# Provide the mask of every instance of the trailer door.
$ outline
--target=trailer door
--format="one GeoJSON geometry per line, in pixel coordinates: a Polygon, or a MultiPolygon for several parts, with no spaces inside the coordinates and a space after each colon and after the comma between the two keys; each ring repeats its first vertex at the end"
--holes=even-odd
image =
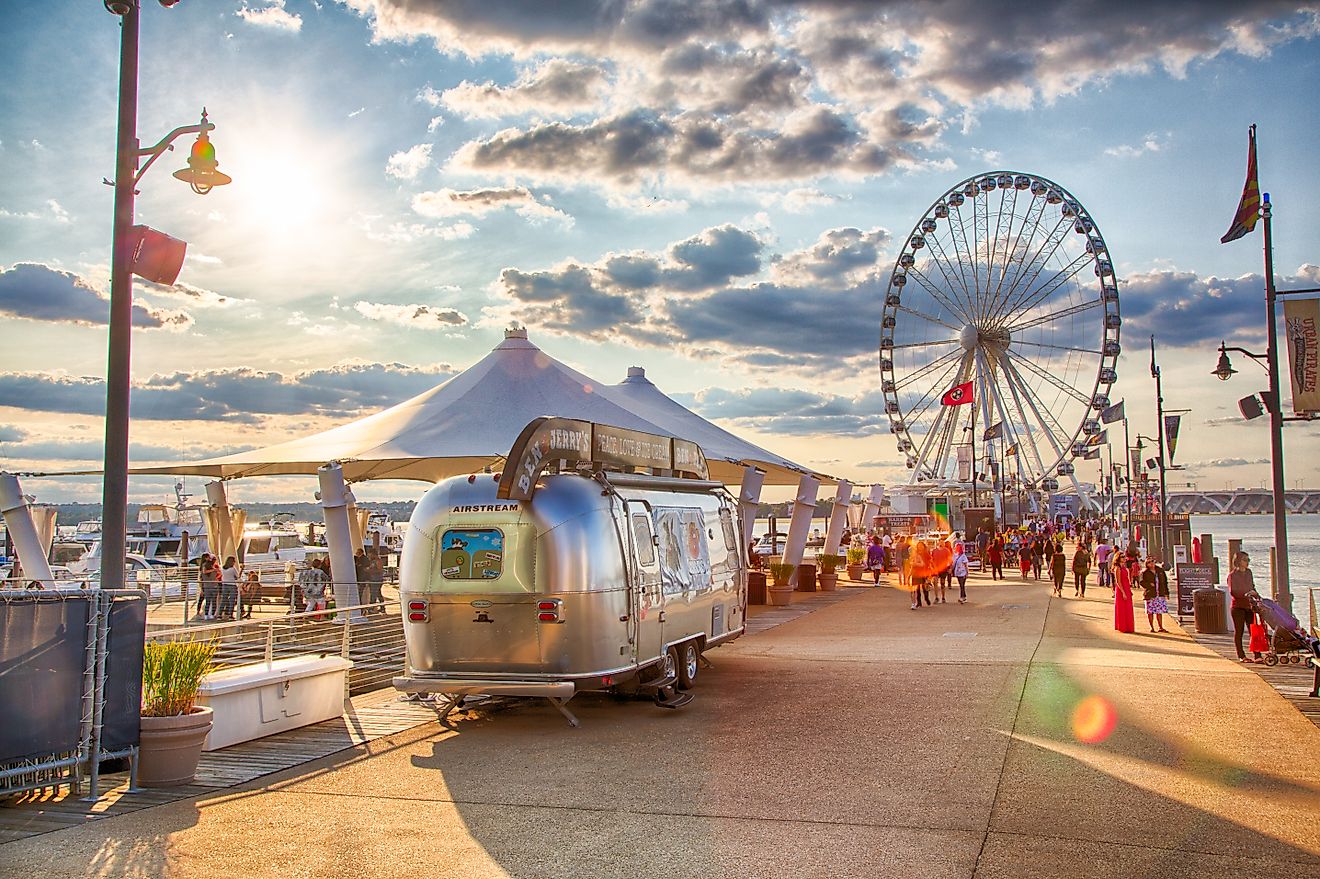
{"type": "Polygon", "coordinates": [[[663,644],[663,592],[649,505],[642,501],[628,501],[625,506],[628,514],[630,542],[632,549],[632,574],[630,586],[631,602],[631,615],[634,621],[634,660],[639,663],[646,663],[660,657],[663,644]]]}

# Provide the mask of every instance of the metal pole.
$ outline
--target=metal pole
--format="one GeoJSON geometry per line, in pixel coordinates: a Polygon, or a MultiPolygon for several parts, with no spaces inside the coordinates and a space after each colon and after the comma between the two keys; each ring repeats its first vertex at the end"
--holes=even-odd
{"type": "Polygon", "coordinates": [[[1292,605],[1289,574],[1284,465],[1282,401],[1280,391],[1276,318],[1276,291],[1274,281],[1271,220],[1272,208],[1268,192],[1262,195],[1262,208],[1264,223],[1264,246],[1267,305],[1267,353],[1269,370],[1272,479],[1275,548],[1277,552],[1277,571],[1275,579],[1275,600],[1291,613],[1292,605]]]}
{"type": "Polygon", "coordinates": [[[1160,503],[1160,556],[1162,564],[1167,567],[1171,560],[1168,547],[1166,507],[1166,471],[1165,448],[1165,430],[1163,410],[1162,383],[1161,371],[1155,362],[1155,337],[1151,335],[1151,370],[1156,383],[1158,435],[1160,503]]]}
{"type": "Polygon", "coordinates": [[[1133,505],[1132,486],[1133,476],[1131,462],[1131,445],[1128,419],[1124,416],[1125,456],[1124,466],[1126,475],[1127,501],[1127,507],[1125,529],[1126,536],[1125,545],[1130,546],[1133,541],[1133,505]]]}
{"type": "Polygon", "coordinates": [[[118,133],[117,142],[106,397],[100,581],[103,589],[123,589],[124,582],[127,503],[130,381],[131,377],[132,285],[131,267],[135,177],[139,145],[136,131],[138,70],[139,6],[135,1],[121,18],[121,42],[118,133]]]}

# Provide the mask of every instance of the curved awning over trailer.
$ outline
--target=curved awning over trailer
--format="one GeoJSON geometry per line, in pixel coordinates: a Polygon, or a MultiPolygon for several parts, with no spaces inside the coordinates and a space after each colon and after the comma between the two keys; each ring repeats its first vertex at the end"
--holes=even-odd
{"type": "Polygon", "coordinates": [[[324,432],[259,449],[211,459],[129,468],[132,474],[202,475],[225,479],[269,475],[316,474],[318,468],[331,460],[340,463],[346,480],[411,479],[432,482],[448,477],[504,467],[505,457],[523,429],[536,418],[555,415],[656,434],[670,434],[699,443],[710,461],[710,477],[732,485],[741,483],[744,466],[753,464],[766,472],[765,484],[794,485],[807,469],[727,433],[654,389],[654,394],[606,387],[545,354],[527,339],[526,330],[506,330],[504,341],[477,364],[423,394],[367,417],[324,432]]]}

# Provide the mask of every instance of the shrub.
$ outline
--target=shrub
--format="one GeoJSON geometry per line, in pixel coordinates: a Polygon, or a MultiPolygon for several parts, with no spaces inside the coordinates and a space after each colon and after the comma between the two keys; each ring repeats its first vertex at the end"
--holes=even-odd
{"type": "Polygon", "coordinates": [[[846,551],[846,556],[847,564],[852,565],[857,565],[864,564],[866,556],[866,550],[860,547],[849,547],[846,551]]]}
{"type": "Polygon", "coordinates": [[[831,575],[835,573],[838,566],[842,560],[841,556],[834,554],[824,554],[817,557],[817,562],[820,572],[825,575],[831,575]]]}
{"type": "Polygon", "coordinates": [[[215,642],[173,642],[161,643],[147,642],[145,646],[143,661],[143,686],[141,715],[159,717],[182,715],[191,711],[203,677],[211,669],[216,647],[215,642]]]}
{"type": "Polygon", "coordinates": [[[778,586],[783,586],[787,585],[796,569],[795,566],[790,564],[778,563],[770,566],[771,573],[774,584],[778,586]]]}

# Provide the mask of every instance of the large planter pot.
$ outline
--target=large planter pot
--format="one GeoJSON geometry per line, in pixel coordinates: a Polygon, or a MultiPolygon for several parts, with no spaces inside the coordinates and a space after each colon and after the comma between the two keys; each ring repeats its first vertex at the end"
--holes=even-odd
{"type": "Polygon", "coordinates": [[[803,592],[816,592],[816,568],[814,564],[808,563],[800,563],[797,568],[796,590],[803,592]]]}
{"type": "Polygon", "coordinates": [[[770,586],[767,592],[768,604],[772,606],[786,606],[791,604],[791,597],[794,590],[791,585],[785,584],[782,586],[776,584],[770,586]]]}
{"type": "Polygon", "coordinates": [[[864,569],[864,565],[860,564],[848,564],[846,567],[847,575],[850,580],[857,581],[862,580],[864,569]]]}
{"type": "Polygon", "coordinates": [[[747,596],[748,604],[762,605],[766,603],[767,583],[766,573],[758,571],[750,571],[747,577],[747,596]]]}
{"type": "Polygon", "coordinates": [[[189,714],[165,717],[140,717],[140,752],[138,782],[142,787],[168,787],[190,783],[194,778],[204,742],[212,727],[213,713],[210,707],[197,707],[189,714]]]}
{"type": "Polygon", "coordinates": [[[832,572],[828,573],[819,573],[817,577],[817,582],[821,591],[836,591],[838,578],[836,573],[832,572]]]}

